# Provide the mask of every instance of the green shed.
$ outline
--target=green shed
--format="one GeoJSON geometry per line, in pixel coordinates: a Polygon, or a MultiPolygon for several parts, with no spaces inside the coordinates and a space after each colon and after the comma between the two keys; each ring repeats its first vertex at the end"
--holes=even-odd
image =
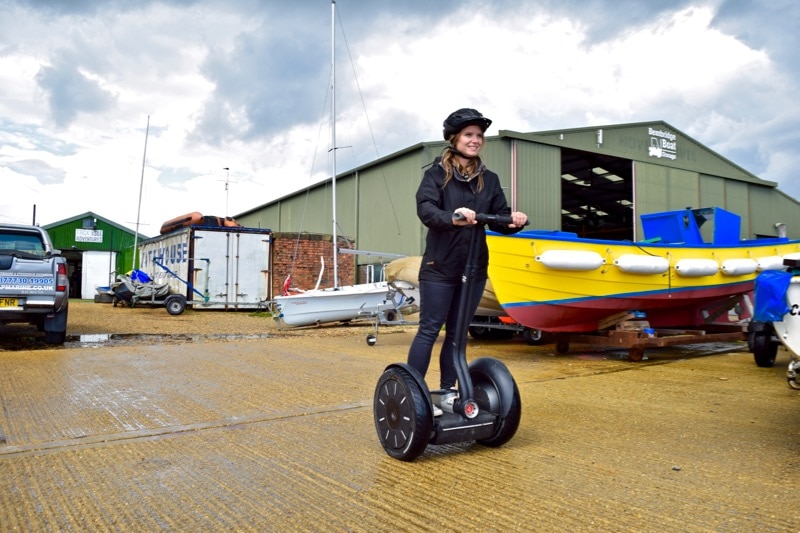
{"type": "Polygon", "coordinates": [[[67,259],[70,279],[70,297],[88,299],[94,298],[97,287],[108,287],[116,278],[117,273],[124,273],[133,269],[135,242],[147,239],[147,237],[92,212],[87,212],[76,216],[43,226],[48,232],[56,248],[61,250],[63,256],[67,259]]]}

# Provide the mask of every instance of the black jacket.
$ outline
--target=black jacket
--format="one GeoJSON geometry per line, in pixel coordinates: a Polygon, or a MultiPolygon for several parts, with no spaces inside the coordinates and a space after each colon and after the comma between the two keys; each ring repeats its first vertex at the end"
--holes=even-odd
{"type": "MultiPolygon", "coordinates": [[[[461,278],[466,264],[469,247],[469,238],[475,226],[454,226],[452,222],[453,211],[461,207],[467,207],[478,213],[502,215],[509,215],[511,211],[508,205],[497,174],[487,169],[483,172],[484,188],[477,192],[477,179],[467,182],[454,178],[443,188],[445,173],[438,157],[431,167],[426,170],[416,194],[417,212],[419,218],[428,229],[425,249],[419,274],[419,280],[440,281],[456,281],[461,278]]],[[[476,275],[485,278],[488,264],[488,250],[485,237],[479,239],[479,252],[476,275]]],[[[490,229],[505,234],[514,234],[523,228],[510,228],[506,225],[490,224],[490,229]]]]}

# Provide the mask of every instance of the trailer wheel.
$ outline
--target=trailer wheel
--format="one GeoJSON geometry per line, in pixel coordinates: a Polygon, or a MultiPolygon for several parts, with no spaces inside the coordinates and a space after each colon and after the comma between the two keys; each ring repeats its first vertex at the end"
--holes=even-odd
{"type": "Polygon", "coordinates": [[[488,338],[491,334],[489,328],[482,326],[469,326],[468,331],[471,337],[476,340],[488,338]]]}
{"type": "Polygon", "coordinates": [[[764,367],[766,368],[773,367],[776,359],[778,344],[772,341],[771,336],[768,332],[756,332],[753,337],[753,353],[755,362],[758,367],[764,367]]]}
{"type": "Polygon", "coordinates": [[[530,345],[540,345],[546,343],[546,337],[543,331],[538,329],[525,327],[525,328],[522,332],[522,336],[526,343],[530,345]]]}
{"type": "Polygon", "coordinates": [[[183,313],[187,305],[185,297],[178,295],[169,295],[165,301],[165,305],[167,312],[171,315],[179,315],[183,313]]]}

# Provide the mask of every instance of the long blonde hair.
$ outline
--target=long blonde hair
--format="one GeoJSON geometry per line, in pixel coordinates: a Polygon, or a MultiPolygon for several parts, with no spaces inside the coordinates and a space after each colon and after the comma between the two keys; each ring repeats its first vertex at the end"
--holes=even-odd
{"type": "Polygon", "coordinates": [[[441,164],[445,171],[445,177],[443,183],[443,187],[447,186],[454,174],[454,168],[462,177],[469,177],[478,173],[477,177],[476,186],[477,191],[481,191],[484,185],[483,176],[482,160],[478,157],[468,159],[466,164],[462,165],[459,159],[457,159],[457,154],[453,148],[460,133],[460,132],[452,135],[448,141],[448,146],[444,148],[441,158],[441,164]]]}

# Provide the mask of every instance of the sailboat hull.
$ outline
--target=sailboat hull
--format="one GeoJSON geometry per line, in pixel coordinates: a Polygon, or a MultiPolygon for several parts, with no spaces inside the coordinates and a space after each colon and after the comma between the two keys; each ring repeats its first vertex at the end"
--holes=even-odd
{"type": "Polygon", "coordinates": [[[623,312],[643,311],[652,327],[681,327],[702,325],[712,321],[715,307],[730,309],[737,299],[752,292],[755,278],[762,269],[782,268],[781,262],[774,259],[800,253],[800,242],[781,238],[762,239],[729,245],[704,245],[658,244],[582,239],[573,234],[561,232],[528,231],[509,236],[489,233],[486,239],[490,250],[489,274],[497,299],[506,313],[523,326],[553,332],[580,332],[599,331],[604,322],[623,312]]]}
{"type": "Polygon", "coordinates": [[[301,293],[275,297],[276,317],[283,325],[291,327],[306,326],[325,323],[345,322],[360,318],[370,318],[379,314],[406,307],[412,304],[405,296],[396,294],[394,288],[383,282],[313,290],[301,293]]]}

